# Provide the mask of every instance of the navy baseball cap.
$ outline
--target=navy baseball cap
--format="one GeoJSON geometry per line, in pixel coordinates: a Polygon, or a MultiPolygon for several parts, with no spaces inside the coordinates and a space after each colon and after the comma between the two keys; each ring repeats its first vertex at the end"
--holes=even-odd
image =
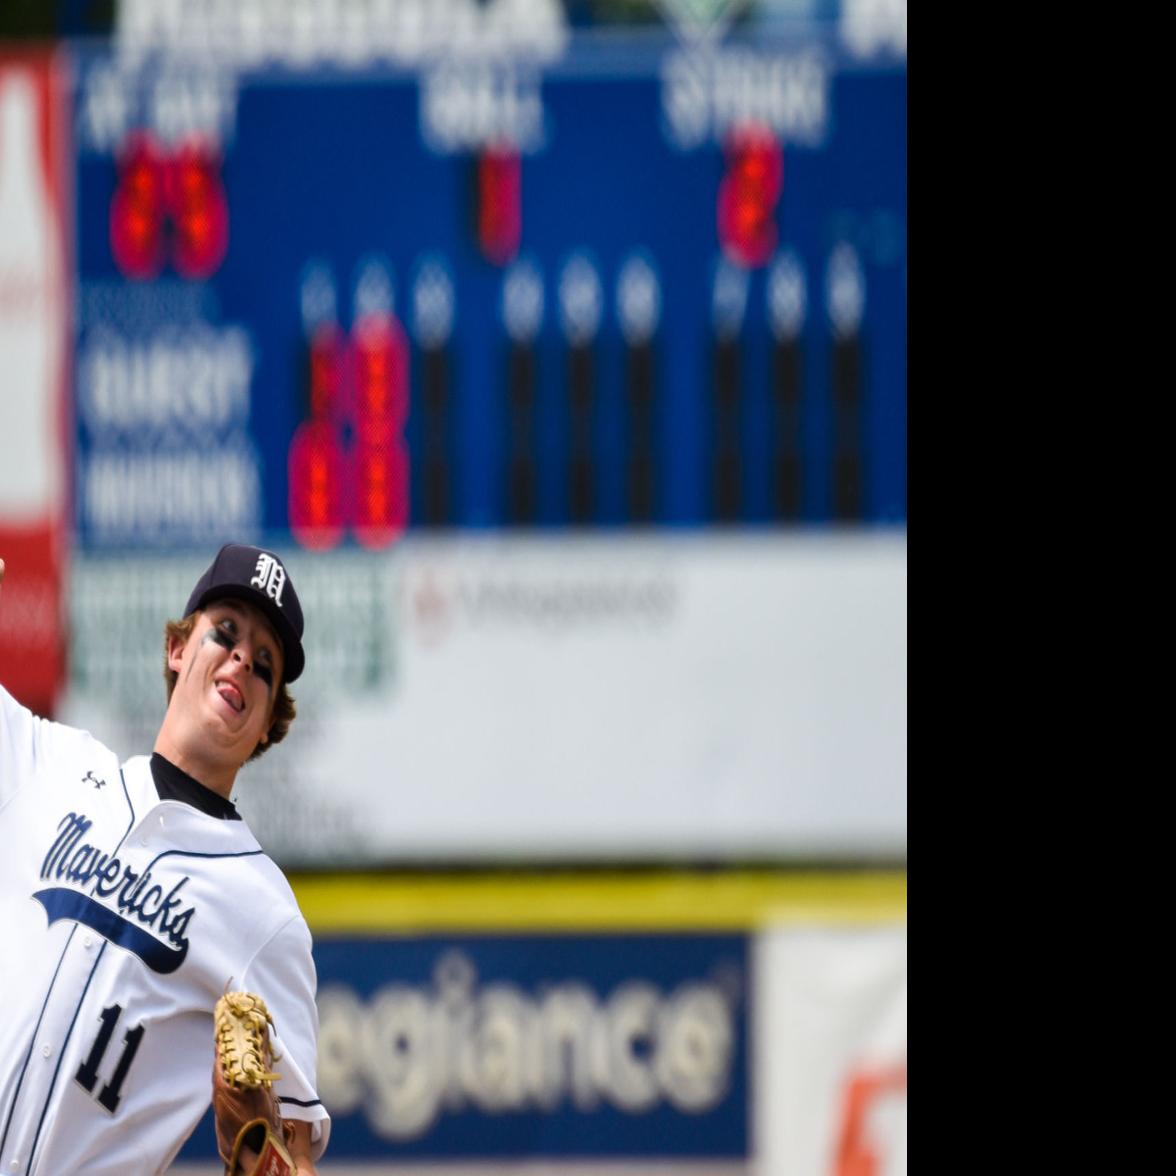
{"type": "Polygon", "coordinates": [[[186,605],[185,617],[219,599],[230,598],[243,600],[257,606],[269,619],[282,643],[285,663],[284,680],[293,682],[303,671],[305,659],[301,640],[304,628],[303,616],[299,600],[282,562],[274,553],[250,545],[228,544],[221,548],[209,567],[197,582],[186,605]]]}

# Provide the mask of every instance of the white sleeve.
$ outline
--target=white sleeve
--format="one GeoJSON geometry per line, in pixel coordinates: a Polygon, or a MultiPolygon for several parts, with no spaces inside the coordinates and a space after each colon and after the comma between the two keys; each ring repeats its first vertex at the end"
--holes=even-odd
{"type": "Polygon", "coordinates": [[[47,754],[46,744],[53,724],[39,718],[15,699],[4,687],[0,684],[0,810],[19,789],[31,778],[43,756],[47,754]]]}
{"type": "Polygon", "coordinates": [[[262,996],[272,1016],[275,1053],[280,1056],[274,1067],[282,1077],[274,1086],[284,1117],[310,1122],[314,1160],[318,1160],[325,1150],[330,1130],[330,1118],[319,1097],[316,1086],[318,1013],[315,998],[317,979],[311,951],[312,940],[306,921],[299,915],[288,921],[266,942],[246,968],[239,987],[262,996]]]}

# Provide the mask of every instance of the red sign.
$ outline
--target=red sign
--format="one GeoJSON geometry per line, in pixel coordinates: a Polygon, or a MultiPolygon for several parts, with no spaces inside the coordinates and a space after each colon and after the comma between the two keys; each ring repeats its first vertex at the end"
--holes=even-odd
{"type": "Polygon", "coordinates": [[[50,48],[0,49],[0,365],[5,387],[0,399],[0,554],[7,568],[0,600],[0,681],[14,696],[42,715],[52,715],[66,673],[62,594],[66,543],[67,467],[65,392],[68,364],[66,323],[68,248],[65,226],[68,110],[59,56],[50,48]]]}

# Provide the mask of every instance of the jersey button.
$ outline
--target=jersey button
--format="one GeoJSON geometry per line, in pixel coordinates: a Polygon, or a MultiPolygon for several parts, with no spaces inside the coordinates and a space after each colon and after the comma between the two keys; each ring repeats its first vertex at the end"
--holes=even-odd
{"type": "Polygon", "coordinates": [[[43,1057],[48,1058],[51,1056],[52,1051],[50,1046],[46,1044],[47,1045],[43,1045],[41,1052],[43,1057]]]}
{"type": "Polygon", "coordinates": [[[90,948],[93,942],[92,937],[88,935],[86,935],[83,940],[83,943],[86,948],[90,948]]]}

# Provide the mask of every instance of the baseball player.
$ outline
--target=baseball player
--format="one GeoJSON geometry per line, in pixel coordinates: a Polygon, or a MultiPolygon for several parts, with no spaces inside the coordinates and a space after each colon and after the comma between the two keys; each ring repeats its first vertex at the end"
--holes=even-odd
{"type": "MultiPolygon", "coordinates": [[[[295,588],[278,556],[256,547],[229,544],[220,550],[191,593],[181,621],[168,622],[164,636],[168,706],[152,754],[121,760],[89,733],[36,717],[0,686],[0,1168],[1,1176],[122,1176],[165,1172],[210,1103],[215,1063],[213,1007],[229,991],[256,994],[270,1018],[278,1125],[300,1176],[314,1175],[331,1126],[315,1088],[317,1019],[311,936],[285,877],[263,851],[229,799],[241,766],[284,737],[295,712],[287,687],[304,670],[303,617],[295,588]]],[[[250,1173],[250,1150],[244,1146],[239,1170],[250,1173]]]]}

